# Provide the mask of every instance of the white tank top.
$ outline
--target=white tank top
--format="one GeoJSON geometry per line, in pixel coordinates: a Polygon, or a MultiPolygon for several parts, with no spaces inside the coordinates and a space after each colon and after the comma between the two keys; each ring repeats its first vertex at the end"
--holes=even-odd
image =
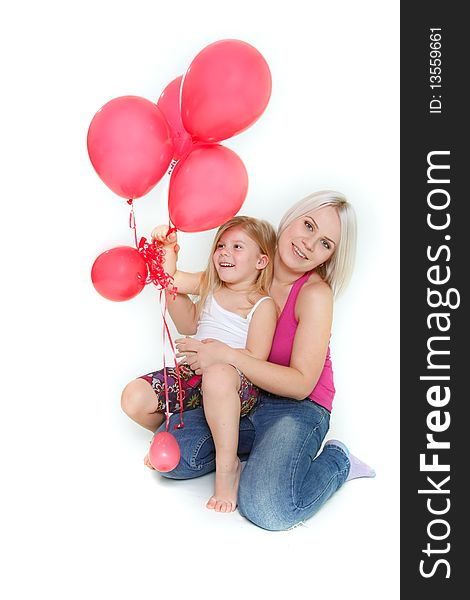
{"type": "Polygon", "coordinates": [[[234,348],[245,348],[247,339],[248,331],[252,316],[257,307],[270,296],[261,297],[252,308],[245,318],[220,306],[211,294],[207,299],[202,310],[198,324],[197,331],[193,337],[199,340],[209,338],[215,339],[221,341],[234,348]]]}

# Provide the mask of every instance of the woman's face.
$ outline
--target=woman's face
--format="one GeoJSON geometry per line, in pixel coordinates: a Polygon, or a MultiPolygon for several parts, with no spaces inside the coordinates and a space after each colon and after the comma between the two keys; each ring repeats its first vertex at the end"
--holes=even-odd
{"type": "Polygon", "coordinates": [[[339,242],[341,230],[339,215],[335,207],[331,206],[326,206],[306,214],[293,221],[280,235],[278,243],[278,251],[281,261],[290,269],[297,272],[307,272],[328,261],[334,252],[339,242]]]}

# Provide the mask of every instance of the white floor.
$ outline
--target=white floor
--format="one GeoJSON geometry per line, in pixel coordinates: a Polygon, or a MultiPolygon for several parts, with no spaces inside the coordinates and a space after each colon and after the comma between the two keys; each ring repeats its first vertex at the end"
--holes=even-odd
{"type": "Polygon", "coordinates": [[[258,594],[271,598],[319,597],[319,593],[336,600],[345,597],[398,599],[398,556],[397,541],[398,511],[384,510],[382,506],[391,506],[390,493],[398,501],[398,490],[390,477],[376,464],[379,475],[373,480],[350,481],[306,524],[287,532],[267,532],[249,523],[237,513],[217,514],[203,507],[212,490],[213,475],[183,482],[167,480],[145,468],[141,462],[151,436],[116,412],[108,427],[98,423],[93,427],[84,415],[77,414],[70,436],[66,427],[55,431],[44,424],[23,440],[18,465],[12,464],[10,474],[17,484],[11,487],[3,514],[2,539],[5,546],[6,567],[2,585],[8,590],[7,600],[35,598],[78,600],[88,599],[205,598],[220,596],[249,598],[258,594]]]}

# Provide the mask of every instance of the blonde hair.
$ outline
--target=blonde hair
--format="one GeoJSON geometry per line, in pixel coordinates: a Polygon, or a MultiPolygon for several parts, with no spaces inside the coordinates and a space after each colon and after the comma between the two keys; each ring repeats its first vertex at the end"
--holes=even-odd
{"type": "Polygon", "coordinates": [[[351,277],[355,261],[357,232],[356,216],[353,207],[342,193],[329,190],[325,190],[310,194],[292,206],[284,215],[279,225],[278,232],[278,238],[286,228],[295,220],[309,213],[326,206],[332,206],[336,208],[340,219],[340,239],[332,255],[327,262],[320,266],[316,270],[325,282],[329,284],[335,297],[341,294],[347,286],[351,277]]]}
{"type": "MultiPolygon", "coordinates": [[[[250,291],[253,295],[257,294],[262,295],[269,295],[269,290],[273,276],[273,269],[274,257],[277,240],[275,231],[271,224],[266,221],[244,216],[235,216],[220,227],[217,232],[212,245],[207,266],[201,277],[201,282],[199,288],[199,297],[196,310],[197,318],[199,318],[203,306],[208,296],[224,286],[224,282],[219,277],[213,262],[213,256],[222,235],[231,228],[238,226],[258,245],[260,252],[268,257],[268,264],[264,268],[259,270],[255,281],[250,291]]],[[[249,303],[254,304],[256,301],[249,298],[249,303]]]]}

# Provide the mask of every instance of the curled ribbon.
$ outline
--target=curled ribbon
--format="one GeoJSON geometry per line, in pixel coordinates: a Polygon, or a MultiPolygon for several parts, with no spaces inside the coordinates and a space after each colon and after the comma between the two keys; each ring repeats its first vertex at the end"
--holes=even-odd
{"type": "MultiPolygon", "coordinates": [[[[168,339],[171,349],[178,380],[178,397],[180,412],[180,424],[175,424],[174,429],[178,429],[184,427],[183,416],[183,394],[181,382],[180,372],[175,349],[171,336],[166,317],[167,309],[167,295],[163,303],[162,296],[165,290],[175,299],[177,294],[177,288],[174,284],[174,277],[165,272],[163,265],[164,263],[165,250],[162,243],[155,240],[148,242],[146,238],[142,237],[137,245],[137,237],[135,217],[133,206],[133,201],[129,199],[128,203],[131,207],[129,222],[129,227],[133,229],[136,247],[138,251],[144,259],[147,265],[148,273],[145,284],[154,284],[160,291],[160,304],[163,322],[163,368],[165,388],[166,410],[165,414],[166,420],[166,431],[168,431],[170,418],[168,388],[166,369],[165,354],[166,340],[168,339]]],[[[167,236],[176,231],[176,228],[170,226],[167,233],[167,236]]]]}

